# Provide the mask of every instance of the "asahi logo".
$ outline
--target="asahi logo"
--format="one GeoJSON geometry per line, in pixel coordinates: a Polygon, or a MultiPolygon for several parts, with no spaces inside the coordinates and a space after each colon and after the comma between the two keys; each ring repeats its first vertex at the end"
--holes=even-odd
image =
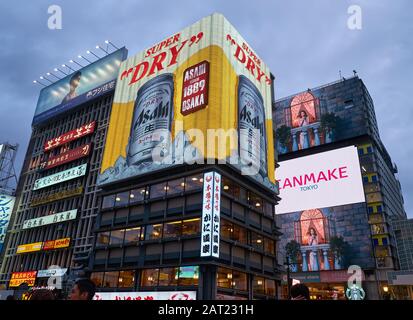
{"type": "Polygon", "coordinates": [[[255,117],[252,117],[251,113],[252,112],[247,109],[247,105],[245,105],[242,109],[240,113],[240,120],[243,121],[244,121],[249,124],[253,127],[259,130],[260,130],[261,135],[264,135],[264,126],[263,122],[260,122],[260,118],[257,114],[255,117]]]}
{"type": "Polygon", "coordinates": [[[139,126],[148,122],[162,118],[167,118],[169,114],[169,102],[167,102],[164,106],[162,100],[155,109],[151,110],[150,108],[143,109],[141,113],[139,114],[135,127],[139,126]]]}

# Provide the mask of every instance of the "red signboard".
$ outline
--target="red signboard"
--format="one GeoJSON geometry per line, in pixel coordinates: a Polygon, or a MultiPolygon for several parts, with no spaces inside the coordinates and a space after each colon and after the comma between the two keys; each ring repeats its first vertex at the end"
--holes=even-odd
{"type": "Polygon", "coordinates": [[[89,155],[91,148],[91,144],[89,143],[90,144],[83,145],[77,148],[70,150],[67,151],[56,156],[51,157],[46,161],[42,162],[39,167],[45,170],[53,168],[58,166],[75,160],[89,155]]]}
{"type": "Polygon", "coordinates": [[[24,283],[25,283],[29,286],[33,286],[36,279],[37,271],[29,271],[25,272],[13,272],[9,283],[9,287],[17,287],[24,283]]]}
{"type": "Polygon", "coordinates": [[[186,115],[195,112],[204,108],[208,105],[208,98],[209,76],[209,61],[203,61],[184,70],[183,81],[181,111],[182,115],[186,115]]]}
{"type": "Polygon", "coordinates": [[[95,127],[96,123],[97,122],[93,121],[74,130],[65,133],[60,136],[53,139],[47,141],[44,146],[44,151],[48,151],[54,148],[65,144],[69,142],[90,134],[94,132],[95,127]]]}

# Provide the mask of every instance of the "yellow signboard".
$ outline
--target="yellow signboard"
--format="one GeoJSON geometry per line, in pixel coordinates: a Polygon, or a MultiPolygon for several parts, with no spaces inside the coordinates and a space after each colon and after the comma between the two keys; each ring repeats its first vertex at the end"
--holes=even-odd
{"type": "Polygon", "coordinates": [[[272,76],[269,69],[231,24],[220,14],[213,14],[123,62],[120,67],[104,153],[101,172],[98,179],[98,185],[107,184],[178,165],[189,164],[202,164],[214,162],[229,164],[242,173],[251,177],[271,190],[276,191],[272,120],[272,76]]]}
{"type": "Polygon", "coordinates": [[[39,251],[42,249],[43,242],[37,242],[35,243],[19,245],[17,248],[17,254],[26,253],[32,252],[39,251]]]}

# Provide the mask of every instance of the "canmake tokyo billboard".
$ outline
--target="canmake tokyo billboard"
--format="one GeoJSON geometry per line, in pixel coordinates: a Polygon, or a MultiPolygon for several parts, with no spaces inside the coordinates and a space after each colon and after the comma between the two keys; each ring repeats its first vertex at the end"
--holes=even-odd
{"type": "Polygon", "coordinates": [[[219,162],[232,165],[243,174],[250,176],[271,190],[276,190],[274,175],[274,158],[271,109],[272,80],[269,69],[229,22],[220,14],[213,14],[123,62],[120,67],[103,158],[101,173],[98,180],[99,185],[106,184],[177,165],[186,164],[219,162]]]}
{"type": "Polygon", "coordinates": [[[317,208],[323,208],[356,203],[365,202],[365,197],[357,149],[355,146],[351,146],[330,151],[280,162],[280,166],[277,170],[277,179],[279,183],[280,194],[281,200],[276,207],[276,214],[287,213],[317,208]]]}

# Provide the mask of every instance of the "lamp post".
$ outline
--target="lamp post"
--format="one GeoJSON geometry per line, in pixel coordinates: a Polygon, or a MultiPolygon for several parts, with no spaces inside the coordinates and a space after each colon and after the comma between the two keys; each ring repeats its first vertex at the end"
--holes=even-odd
{"type": "Polygon", "coordinates": [[[291,264],[290,261],[288,254],[286,257],[286,261],[285,265],[287,266],[287,299],[290,300],[291,298],[290,292],[291,290],[291,286],[290,269],[291,264]]]}
{"type": "Polygon", "coordinates": [[[106,53],[104,54],[108,54],[108,51],[103,49],[103,48],[98,45],[96,45],[96,49],[99,49],[103,51],[104,52],[106,53]]]}
{"type": "Polygon", "coordinates": [[[98,59],[100,59],[100,57],[98,56],[93,52],[89,50],[87,50],[86,53],[88,54],[92,54],[93,55],[98,59]]]}

